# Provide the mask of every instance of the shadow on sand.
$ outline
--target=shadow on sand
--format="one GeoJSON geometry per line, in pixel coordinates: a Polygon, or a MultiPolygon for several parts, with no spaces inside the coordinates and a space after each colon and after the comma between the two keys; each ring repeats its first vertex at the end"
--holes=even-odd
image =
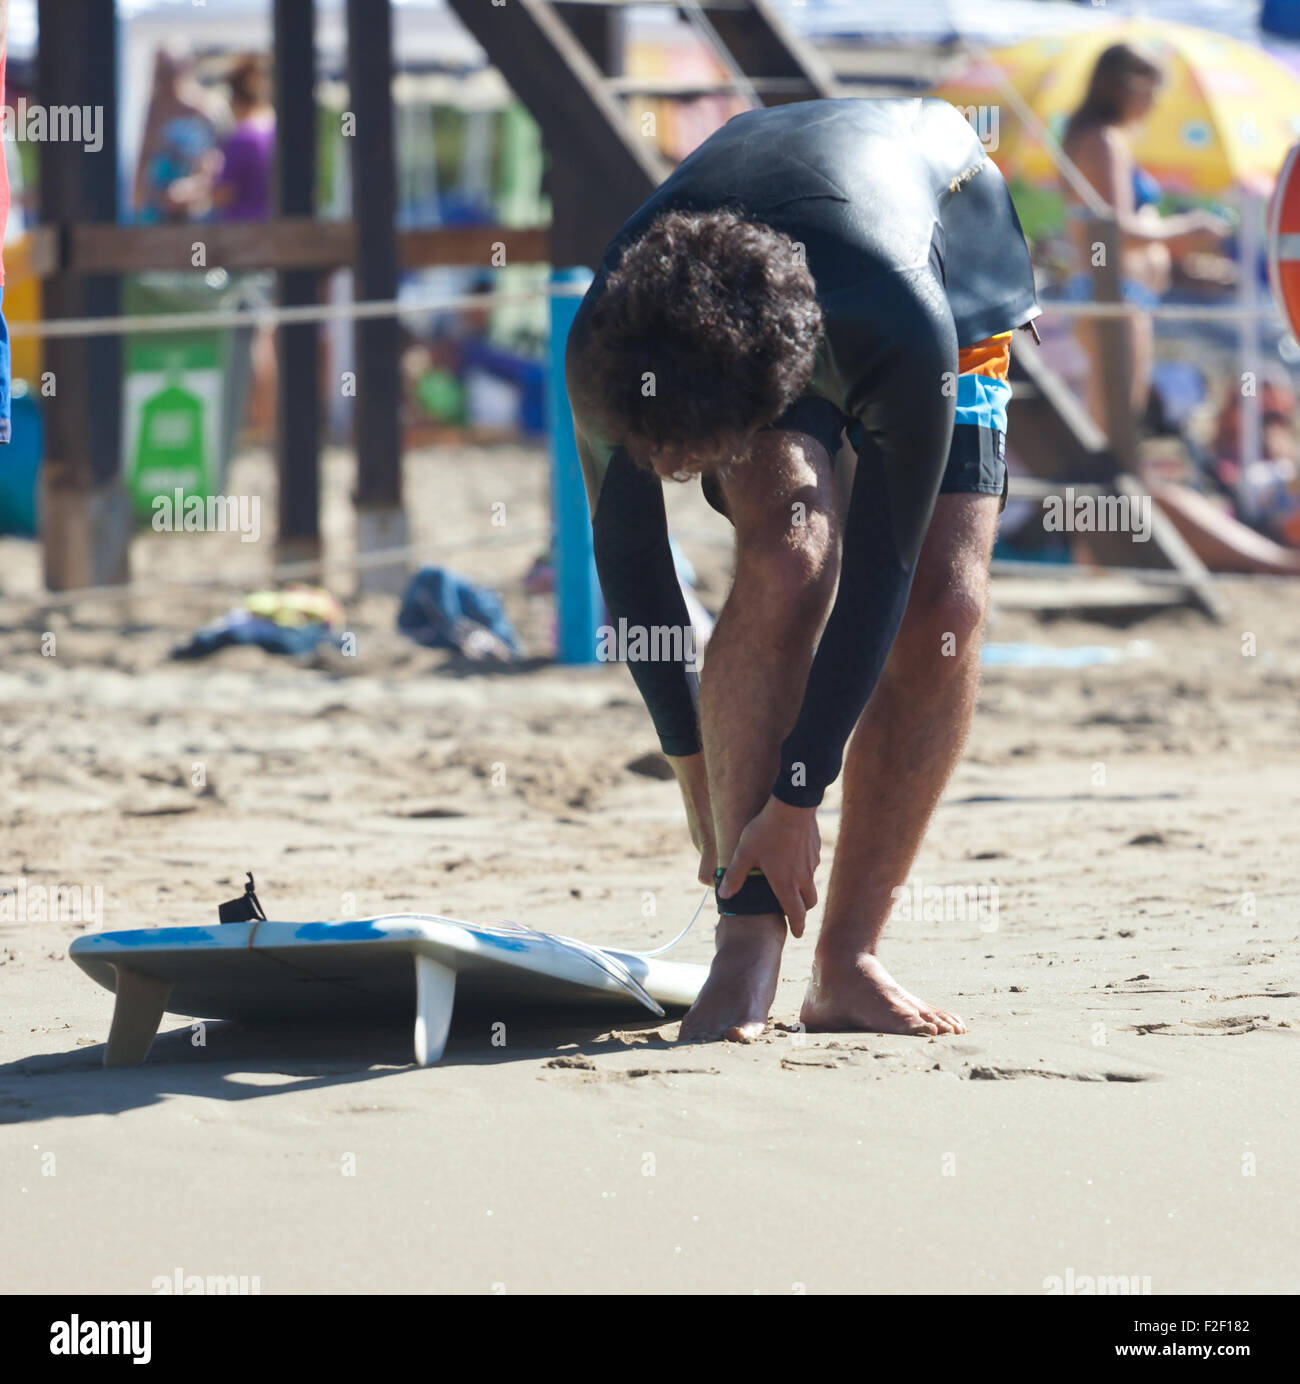
{"type": "Polygon", "coordinates": [[[410,1022],[384,1024],[248,1023],[209,1021],[202,1026],[203,1045],[195,1045],[196,1031],[189,1024],[158,1035],[142,1065],[104,1070],[104,1045],[32,1055],[0,1066],[0,1125],[93,1115],[112,1115],[153,1104],[175,1094],[227,1101],[261,1100],[294,1091],[354,1085],[428,1070],[591,1056],[625,1048],[611,1033],[645,1034],[634,1043],[639,1053],[675,1048],[655,1032],[669,1020],[603,1015],[557,1026],[553,1018],[514,1016],[505,1026],[505,1041],[492,1020],[470,1014],[456,1019],[442,1061],[429,1069],[414,1066],[410,1022]]]}

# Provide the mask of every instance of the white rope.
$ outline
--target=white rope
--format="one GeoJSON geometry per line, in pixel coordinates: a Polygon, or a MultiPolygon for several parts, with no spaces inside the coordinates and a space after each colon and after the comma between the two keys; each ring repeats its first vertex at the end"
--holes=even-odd
{"type": "Polygon", "coordinates": [[[586,290],[582,287],[562,284],[521,292],[461,295],[443,298],[387,300],[244,309],[233,309],[107,317],[64,318],[35,322],[10,323],[11,338],[31,337],[58,338],[183,331],[244,326],[270,328],[281,325],[418,316],[426,313],[489,308],[553,297],[582,297],[586,290]]]}
{"type": "MultiPolygon", "coordinates": [[[[357,320],[412,316],[438,311],[460,311],[533,301],[540,297],[580,297],[585,289],[562,285],[525,292],[482,294],[405,302],[396,300],[241,310],[217,310],[186,313],[68,319],[10,324],[10,337],[64,338],[175,332],[214,328],[263,327],[341,320],[357,320]]],[[[1084,317],[1126,317],[1139,313],[1166,320],[1241,322],[1251,320],[1281,320],[1278,311],[1270,304],[1250,311],[1234,305],[1189,305],[1173,304],[1148,307],[1137,305],[1050,300],[1040,303],[1045,313],[1084,317]]]]}
{"type": "Polygon", "coordinates": [[[630,953],[647,959],[663,955],[677,946],[692,929],[699,917],[712,891],[706,889],[705,893],[690,920],[680,933],[669,942],[653,950],[630,953]]]}

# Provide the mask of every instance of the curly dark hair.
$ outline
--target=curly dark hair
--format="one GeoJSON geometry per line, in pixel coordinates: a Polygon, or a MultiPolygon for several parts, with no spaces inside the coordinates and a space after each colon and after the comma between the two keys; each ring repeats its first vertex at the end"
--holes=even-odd
{"type": "Polygon", "coordinates": [[[752,431],[773,421],[802,394],[811,376],[824,323],[814,280],[796,243],[785,234],[728,210],[705,212],[671,212],[660,217],[624,251],[593,311],[584,359],[584,386],[603,431],[639,450],[752,431]]]}

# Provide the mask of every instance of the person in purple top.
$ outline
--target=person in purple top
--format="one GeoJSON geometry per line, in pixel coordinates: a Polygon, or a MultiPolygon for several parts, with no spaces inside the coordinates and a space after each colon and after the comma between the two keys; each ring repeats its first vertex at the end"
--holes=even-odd
{"type": "MultiPolygon", "coordinates": [[[[266,58],[252,54],[237,60],[228,75],[231,111],[235,121],[221,143],[222,167],[212,189],[213,216],[221,222],[267,221],[273,213],[272,184],[276,135],[276,118],[266,58]]],[[[266,426],[274,414],[276,363],[271,331],[242,325],[235,329],[225,407],[225,437],[236,438],[249,410],[249,391],[251,386],[251,415],[255,425],[266,426]]],[[[269,303],[271,275],[257,274],[241,277],[238,290],[246,307],[269,303]]]]}
{"type": "Polygon", "coordinates": [[[229,76],[231,108],[236,122],[222,143],[223,168],[213,194],[213,201],[218,219],[225,221],[263,220],[269,218],[271,210],[271,177],[275,149],[276,119],[270,96],[270,82],[264,58],[250,56],[239,60],[229,76]]]}

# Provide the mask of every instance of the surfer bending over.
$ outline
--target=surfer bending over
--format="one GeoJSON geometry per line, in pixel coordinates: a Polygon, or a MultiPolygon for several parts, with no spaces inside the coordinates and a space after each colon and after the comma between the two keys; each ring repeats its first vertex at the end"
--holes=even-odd
{"type": "Polygon", "coordinates": [[[841,99],[755,110],[734,118],[690,156],[618,232],[580,309],[567,349],[567,380],[592,510],[596,562],[612,623],[645,630],[681,629],[683,638],[640,641],[662,657],[629,662],[681,787],[705,882],[716,883],[720,916],[710,976],[681,1027],[682,1039],[751,1038],[762,1032],[775,992],[787,924],[798,937],[817,898],[818,804],[844,764],[839,840],[802,1020],[810,1030],[964,1033],[959,1016],[915,997],[890,976],[876,954],[895,888],[905,882],[935,805],[960,753],[973,712],[991,552],[1006,481],[1004,451],[1010,333],[1039,313],[1027,248],[1008,191],[968,123],[945,101],[841,99]],[[735,577],[697,680],[685,606],[669,547],[661,482],[699,474],[706,497],[735,527],[735,577]],[[845,430],[859,458],[846,514],[837,515],[832,469],[845,430]]]}

